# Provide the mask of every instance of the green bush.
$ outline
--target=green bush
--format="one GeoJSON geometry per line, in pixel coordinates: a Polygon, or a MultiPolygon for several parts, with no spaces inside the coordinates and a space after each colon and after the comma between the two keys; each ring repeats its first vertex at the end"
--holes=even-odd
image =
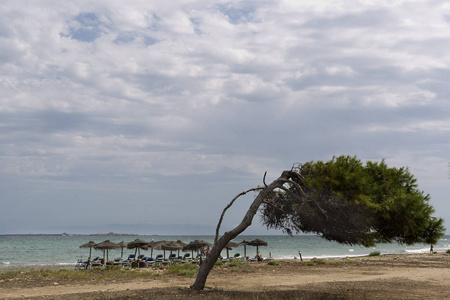
{"type": "Polygon", "coordinates": [[[119,266],[110,265],[105,267],[105,271],[115,271],[123,269],[121,268],[123,267],[119,266]]]}
{"type": "Polygon", "coordinates": [[[197,273],[198,269],[198,265],[194,264],[189,264],[185,263],[187,264],[173,264],[169,266],[167,273],[175,273],[181,276],[185,276],[190,277],[194,276],[197,273]]]}
{"type": "Polygon", "coordinates": [[[215,262],[214,266],[218,266],[222,264],[222,260],[220,259],[219,259],[215,262]]]}
{"type": "Polygon", "coordinates": [[[245,262],[238,259],[234,259],[228,263],[227,266],[228,267],[238,267],[243,266],[248,264],[249,263],[245,261],[245,262]]]}
{"type": "Polygon", "coordinates": [[[449,249],[445,252],[448,253],[450,254],[450,249],[449,249]]]}
{"type": "Polygon", "coordinates": [[[370,253],[369,254],[368,256],[380,256],[380,251],[374,251],[370,253]]]}
{"type": "Polygon", "coordinates": [[[268,265],[279,265],[279,262],[274,260],[270,260],[269,262],[268,260],[268,265]]]}

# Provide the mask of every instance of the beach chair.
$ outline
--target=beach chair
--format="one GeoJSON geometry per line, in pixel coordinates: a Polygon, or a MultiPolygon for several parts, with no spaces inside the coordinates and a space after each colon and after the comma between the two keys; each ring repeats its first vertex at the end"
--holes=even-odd
{"type": "Polygon", "coordinates": [[[182,259],[181,258],[181,262],[186,263],[191,261],[193,259],[190,257],[190,253],[185,253],[182,259]]]}
{"type": "Polygon", "coordinates": [[[146,257],[144,261],[146,262],[148,266],[154,265],[155,263],[155,259],[151,257],[146,257]]]}
{"type": "Polygon", "coordinates": [[[258,260],[259,259],[255,256],[256,257],[250,258],[247,260],[250,262],[257,262],[258,260]]]}
{"type": "Polygon", "coordinates": [[[127,260],[130,261],[135,259],[135,255],[134,254],[130,254],[127,260]]]}
{"type": "Polygon", "coordinates": [[[171,254],[169,258],[169,263],[172,264],[181,262],[181,261],[177,256],[176,254],[171,254]]]}
{"type": "Polygon", "coordinates": [[[96,258],[92,260],[91,265],[93,267],[101,267],[103,264],[102,259],[100,257],[96,257],[96,258]]]}
{"type": "Polygon", "coordinates": [[[113,262],[114,267],[115,266],[119,266],[123,267],[127,265],[128,265],[128,260],[124,260],[120,258],[116,258],[113,262]]]}
{"type": "Polygon", "coordinates": [[[89,263],[88,261],[84,261],[81,259],[79,259],[76,264],[75,266],[75,270],[86,269],[87,269],[89,263]]]}
{"type": "Polygon", "coordinates": [[[158,265],[162,265],[163,263],[163,256],[164,255],[160,254],[156,256],[155,259],[155,264],[158,265]]]}

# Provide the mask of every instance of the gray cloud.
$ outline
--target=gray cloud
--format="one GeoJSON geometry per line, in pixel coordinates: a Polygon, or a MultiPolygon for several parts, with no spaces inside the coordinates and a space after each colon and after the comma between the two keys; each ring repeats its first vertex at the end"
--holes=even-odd
{"type": "MultiPolygon", "coordinates": [[[[419,179],[420,187],[430,194],[438,215],[445,218],[448,187],[449,120],[448,84],[450,57],[447,45],[450,9],[445,2],[407,2],[366,4],[362,1],[338,4],[331,1],[302,2],[206,1],[135,2],[124,6],[124,1],[68,1],[63,5],[50,1],[19,3],[7,0],[0,9],[0,169],[3,208],[0,212],[0,233],[42,231],[94,230],[107,227],[148,225],[148,231],[165,222],[165,230],[175,230],[175,224],[194,230],[212,231],[222,208],[240,191],[260,184],[265,170],[272,179],[296,162],[323,159],[342,154],[356,155],[363,159],[379,160],[383,158],[395,166],[408,166],[419,179]]],[[[228,228],[239,221],[251,197],[238,204],[225,221],[228,228]]],[[[266,232],[255,224],[252,232],[266,232]]]]}

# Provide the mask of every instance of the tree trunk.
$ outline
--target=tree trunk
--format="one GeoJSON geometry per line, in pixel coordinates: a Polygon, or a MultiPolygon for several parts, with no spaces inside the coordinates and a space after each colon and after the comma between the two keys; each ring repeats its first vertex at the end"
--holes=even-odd
{"type": "Polygon", "coordinates": [[[196,280],[191,287],[192,290],[200,290],[204,289],[206,281],[210,271],[219,257],[222,250],[228,243],[230,241],[236,237],[251,225],[252,221],[260,206],[270,193],[274,190],[281,187],[290,177],[291,171],[284,171],[280,177],[264,188],[260,192],[251,205],[243,219],[239,225],[233,229],[227,232],[219,239],[215,242],[210,253],[200,266],[196,280]]]}

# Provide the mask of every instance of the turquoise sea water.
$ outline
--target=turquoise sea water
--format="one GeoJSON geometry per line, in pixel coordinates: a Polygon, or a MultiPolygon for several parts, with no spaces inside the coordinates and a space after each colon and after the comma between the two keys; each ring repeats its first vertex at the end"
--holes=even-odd
{"type": "MultiPolygon", "coordinates": [[[[73,265],[79,259],[86,259],[89,255],[89,249],[80,249],[79,246],[92,240],[97,243],[108,239],[114,242],[124,241],[128,242],[139,238],[147,241],[156,240],[180,240],[186,243],[196,239],[202,239],[213,243],[214,236],[164,236],[160,235],[120,236],[99,236],[77,235],[72,236],[52,235],[0,235],[0,268],[15,266],[38,265],[73,265]]],[[[270,252],[274,259],[292,259],[297,256],[300,249],[303,258],[349,257],[366,255],[373,251],[379,251],[384,254],[419,253],[429,251],[429,245],[419,244],[411,246],[399,245],[395,243],[389,244],[380,244],[375,247],[368,248],[357,246],[349,246],[327,241],[317,236],[305,235],[299,235],[291,237],[287,235],[279,235],[257,236],[241,235],[234,242],[240,242],[244,239],[248,241],[258,238],[268,242],[268,247],[260,247],[261,254],[267,258],[270,252]]],[[[434,248],[435,251],[445,251],[450,248],[450,236],[444,236],[434,248]]],[[[247,256],[253,257],[256,253],[256,247],[247,246],[247,256]]],[[[110,250],[110,259],[120,257],[121,250],[110,250]]],[[[230,251],[230,255],[237,253],[244,254],[244,247],[241,246],[230,251]]],[[[102,256],[102,252],[93,250],[92,257],[102,256]]],[[[124,258],[134,251],[124,249],[124,258]]],[[[150,255],[150,251],[142,251],[146,255],[150,255]]],[[[154,255],[163,252],[154,250],[154,255]]],[[[226,256],[225,249],[221,256],[226,256]]]]}

